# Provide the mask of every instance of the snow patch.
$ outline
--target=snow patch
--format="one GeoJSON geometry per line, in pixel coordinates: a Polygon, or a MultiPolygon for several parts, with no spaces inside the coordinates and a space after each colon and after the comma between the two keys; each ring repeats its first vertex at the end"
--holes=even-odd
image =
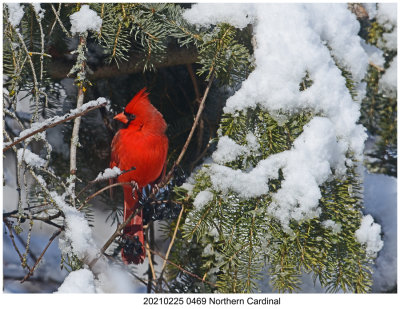
{"type": "Polygon", "coordinates": [[[341,228],[342,228],[341,224],[336,222],[332,220],[326,220],[322,222],[322,226],[327,229],[331,229],[333,232],[333,233],[337,234],[341,232],[341,228]]]}
{"type": "Polygon", "coordinates": [[[198,193],[193,203],[194,207],[198,209],[200,209],[203,207],[213,199],[213,193],[207,190],[206,190],[198,193]]]}
{"type": "Polygon", "coordinates": [[[86,269],[78,269],[80,270],[73,271],[66,277],[62,285],[61,285],[56,293],[95,293],[95,288],[94,275],[90,270],[86,269]]]}
{"type": "Polygon", "coordinates": [[[389,68],[385,70],[385,73],[384,73],[379,81],[379,87],[381,91],[391,96],[395,96],[397,93],[397,56],[395,56],[390,64],[389,68]]]}
{"type": "Polygon", "coordinates": [[[91,30],[95,32],[99,32],[102,24],[102,20],[97,14],[97,13],[89,8],[89,5],[82,5],[81,9],[77,12],[70,15],[71,27],[71,34],[82,33],[91,30]]]}
{"type": "Polygon", "coordinates": [[[114,178],[122,174],[122,171],[116,166],[112,168],[107,168],[103,171],[105,172],[100,172],[94,181],[99,181],[114,178]]]}
{"type": "Polygon", "coordinates": [[[28,149],[20,148],[19,150],[18,148],[17,154],[18,162],[22,162],[23,161],[27,164],[34,167],[42,167],[46,164],[46,160],[43,159],[36,154],[32,152],[28,149]]]}
{"type": "Polygon", "coordinates": [[[222,136],[219,140],[218,144],[217,149],[212,155],[213,160],[218,163],[222,164],[236,160],[239,156],[247,153],[248,152],[247,148],[241,145],[238,145],[235,141],[231,139],[227,136],[222,136]]]}
{"type": "Polygon", "coordinates": [[[371,215],[367,215],[362,218],[360,228],[355,232],[357,240],[362,244],[366,244],[366,251],[368,255],[372,257],[376,257],[377,253],[382,249],[384,243],[381,239],[381,227],[379,224],[375,223],[373,218],[371,215]]]}
{"type": "Polygon", "coordinates": [[[9,20],[11,24],[14,28],[18,26],[24,14],[24,6],[17,3],[9,3],[7,4],[9,15],[9,20]]]}

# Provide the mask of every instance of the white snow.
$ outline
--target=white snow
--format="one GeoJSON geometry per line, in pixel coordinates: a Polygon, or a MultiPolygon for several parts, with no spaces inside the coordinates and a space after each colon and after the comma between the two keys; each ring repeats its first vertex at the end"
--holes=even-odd
{"type": "Polygon", "coordinates": [[[103,171],[105,172],[100,172],[94,181],[99,181],[114,178],[120,175],[121,175],[122,171],[116,166],[112,168],[107,168],[103,171]]]}
{"type": "Polygon", "coordinates": [[[363,6],[366,10],[368,14],[369,19],[373,19],[376,15],[377,14],[377,10],[376,3],[362,3],[363,6]]]}
{"type": "Polygon", "coordinates": [[[391,62],[389,68],[387,68],[379,81],[379,87],[381,91],[391,96],[396,96],[397,92],[397,56],[395,56],[391,62]]]}
{"type": "Polygon", "coordinates": [[[200,209],[203,207],[213,199],[213,193],[207,190],[205,190],[198,193],[193,203],[193,205],[196,207],[194,208],[200,209]]]}
{"type": "Polygon", "coordinates": [[[77,209],[67,204],[62,196],[53,191],[50,194],[57,205],[63,212],[65,216],[65,221],[66,227],[62,237],[60,239],[59,244],[60,248],[63,253],[75,254],[80,259],[89,262],[93,259],[99,250],[93,239],[92,231],[83,213],[78,211],[77,209]]]}
{"type": "Polygon", "coordinates": [[[37,13],[39,17],[41,20],[44,16],[45,10],[41,8],[40,3],[36,2],[35,2],[33,3],[32,4],[32,5],[36,13],[36,15],[37,13]]]}
{"type": "Polygon", "coordinates": [[[378,3],[378,8],[376,18],[377,22],[383,26],[386,32],[382,34],[383,40],[379,40],[377,44],[379,48],[385,48],[391,50],[397,50],[397,3],[378,3]]]}
{"type": "Polygon", "coordinates": [[[235,26],[241,29],[245,27],[249,24],[254,24],[257,7],[250,5],[246,5],[234,3],[226,4],[213,4],[208,3],[202,4],[193,5],[191,9],[185,11],[183,15],[187,20],[194,24],[203,25],[207,26],[215,24],[222,22],[225,22],[235,26]]]}
{"type": "Polygon", "coordinates": [[[194,186],[193,184],[186,182],[182,184],[181,187],[182,188],[188,191],[187,195],[188,193],[188,195],[192,195],[192,193],[194,186]]]}
{"type": "Polygon", "coordinates": [[[222,136],[219,140],[218,144],[217,149],[212,155],[213,160],[216,162],[221,164],[229,162],[236,160],[239,156],[248,152],[247,148],[241,145],[239,145],[234,141],[227,136],[222,136]]]}
{"type": "Polygon", "coordinates": [[[383,242],[381,239],[381,227],[379,224],[375,223],[373,217],[370,215],[365,215],[361,221],[361,226],[356,232],[356,237],[359,242],[366,245],[366,251],[368,255],[372,257],[376,257],[377,253],[381,250],[383,246],[383,242]]]}
{"type": "Polygon", "coordinates": [[[336,222],[332,220],[326,220],[322,222],[322,226],[327,229],[330,229],[336,234],[341,232],[341,228],[342,228],[341,224],[336,222]]]}
{"type": "Polygon", "coordinates": [[[29,165],[35,167],[42,167],[46,164],[46,160],[43,159],[36,154],[27,149],[20,148],[19,150],[18,148],[17,154],[18,162],[20,162],[24,161],[29,165]]]}
{"type": "Polygon", "coordinates": [[[102,24],[102,20],[97,14],[97,13],[89,8],[89,5],[82,5],[81,9],[77,12],[70,15],[71,27],[71,34],[82,33],[91,30],[95,32],[99,32],[102,24]]]}
{"type": "Polygon", "coordinates": [[[361,42],[364,49],[368,55],[369,59],[370,62],[375,65],[382,67],[384,66],[385,60],[383,56],[383,51],[375,46],[367,43],[363,40],[361,42]]]}
{"type": "Polygon", "coordinates": [[[9,20],[11,24],[13,27],[17,27],[19,25],[22,18],[24,14],[24,6],[17,3],[9,3],[7,4],[9,15],[9,20]]]}
{"type": "Polygon", "coordinates": [[[232,5],[200,3],[185,12],[184,17],[190,22],[204,26],[219,22],[227,22],[242,29],[249,22],[253,23],[255,69],[242,84],[240,89],[228,99],[224,109],[224,113],[233,113],[259,106],[272,114],[295,113],[301,110],[310,109],[320,115],[309,122],[290,150],[269,157],[259,162],[253,169],[246,171],[234,170],[221,164],[246,151],[237,145],[230,143],[228,139],[220,138],[214,160],[209,169],[212,183],[214,188],[223,192],[233,191],[243,198],[256,197],[268,192],[268,180],[278,177],[278,170],[282,168],[284,180],[280,189],[274,194],[270,212],[280,220],[285,227],[291,219],[301,220],[319,215],[318,202],[321,196],[319,185],[331,178],[333,169],[337,177],[346,173],[346,152],[350,151],[354,153],[356,159],[361,160],[366,136],[365,129],[357,123],[360,113],[359,102],[365,94],[365,84],[361,83],[366,73],[370,57],[364,49],[362,41],[358,35],[360,26],[354,15],[348,10],[346,4],[240,4],[232,5]],[[351,73],[354,81],[360,83],[355,103],[346,87],[346,82],[335,62],[351,73]],[[304,91],[300,91],[299,85],[308,72],[312,85],[304,91]],[[230,151],[222,149],[228,146],[230,151]]]}
{"type": "Polygon", "coordinates": [[[78,269],[80,270],[73,271],[66,277],[62,285],[58,288],[58,293],[95,293],[95,289],[94,276],[90,270],[86,269],[78,269]]]}

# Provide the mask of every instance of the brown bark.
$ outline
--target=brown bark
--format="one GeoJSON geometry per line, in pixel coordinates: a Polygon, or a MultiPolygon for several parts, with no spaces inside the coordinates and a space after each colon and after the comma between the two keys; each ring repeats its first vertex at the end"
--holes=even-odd
{"type": "MultiPolygon", "coordinates": [[[[93,70],[93,74],[88,74],[89,79],[92,80],[102,79],[114,77],[126,74],[130,74],[142,72],[144,68],[143,56],[138,54],[132,54],[129,58],[129,60],[119,63],[119,67],[114,63],[107,65],[105,64],[93,70]]],[[[160,68],[193,63],[197,61],[198,55],[197,51],[193,48],[181,47],[183,48],[168,49],[168,50],[161,62],[154,63],[154,68],[160,68]]],[[[49,72],[52,78],[57,79],[62,79],[66,77],[74,63],[74,60],[67,60],[63,58],[55,58],[49,65],[49,72]]]]}

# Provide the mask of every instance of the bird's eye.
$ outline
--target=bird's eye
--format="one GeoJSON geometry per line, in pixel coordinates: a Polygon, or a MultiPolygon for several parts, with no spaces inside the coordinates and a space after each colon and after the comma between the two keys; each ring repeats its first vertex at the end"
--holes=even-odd
{"type": "Polygon", "coordinates": [[[135,119],[137,117],[133,114],[127,113],[128,112],[124,111],[124,115],[126,116],[129,121],[131,121],[135,119]]]}

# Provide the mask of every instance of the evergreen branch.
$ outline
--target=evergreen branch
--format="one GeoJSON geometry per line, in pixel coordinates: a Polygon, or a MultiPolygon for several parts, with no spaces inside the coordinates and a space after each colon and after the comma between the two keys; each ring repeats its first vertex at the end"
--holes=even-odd
{"type": "Polygon", "coordinates": [[[42,81],[43,77],[43,64],[44,46],[44,34],[42,25],[41,20],[39,16],[35,10],[33,6],[33,4],[31,4],[31,8],[35,15],[37,23],[38,23],[40,32],[41,47],[40,58],[40,81],[42,81]]]}
{"type": "Polygon", "coordinates": [[[171,261],[167,259],[166,258],[166,257],[156,251],[149,249],[152,253],[160,257],[166,261],[168,263],[172,265],[188,275],[197,279],[201,281],[210,285],[211,286],[215,287],[217,286],[213,283],[206,280],[191,272],[185,269],[171,261]]]}
{"type": "Polygon", "coordinates": [[[39,96],[38,98],[39,92],[38,84],[37,80],[35,68],[30,54],[23,38],[20,32],[14,29],[14,28],[9,20],[8,15],[6,18],[8,23],[10,24],[10,28],[15,32],[26,54],[26,56],[30,65],[31,69],[34,87],[34,95],[36,103],[36,110],[34,116],[33,118],[32,116],[32,122],[35,117],[37,120],[37,113],[39,102],[39,96]]]}
{"type": "MultiPolygon", "coordinates": [[[[6,145],[3,149],[3,153],[4,152],[17,144],[18,144],[30,137],[34,135],[44,131],[50,128],[52,128],[58,125],[76,118],[84,115],[92,111],[101,107],[105,106],[107,104],[106,102],[95,106],[89,107],[89,108],[81,112],[77,113],[73,113],[72,115],[68,116],[68,114],[67,114],[63,116],[65,117],[60,120],[51,123],[51,119],[49,119],[50,123],[46,124],[31,132],[15,140],[11,143],[6,145]]],[[[55,119],[59,119],[61,117],[57,116],[53,118],[55,119]]]]}

